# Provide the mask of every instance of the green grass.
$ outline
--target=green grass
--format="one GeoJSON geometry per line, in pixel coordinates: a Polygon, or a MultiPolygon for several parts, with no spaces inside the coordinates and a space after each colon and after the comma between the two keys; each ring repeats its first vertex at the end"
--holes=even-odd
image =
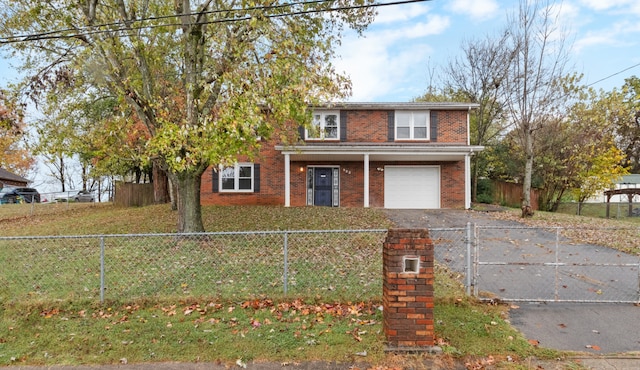
{"type": "MultiPolygon", "coordinates": [[[[254,279],[262,286],[280,283],[269,259],[272,250],[253,236],[246,239],[153,239],[147,244],[135,239],[113,244],[107,237],[105,249],[117,262],[108,285],[106,302],[99,304],[95,287],[98,267],[96,255],[87,253],[87,246],[95,247],[93,239],[66,239],[63,245],[41,241],[28,246],[19,243],[0,248],[1,265],[23,268],[3,269],[0,287],[0,365],[98,364],[126,362],[189,361],[234,363],[238,360],[288,363],[314,360],[333,361],[364,361],[374,364],[394,366],[410,358],[385,355],[379,281],[380,265],[362,263],[379,253],[380,243],[366,234],[349,235],[346,240],[322,234],[291,235],[291,259],[290,294],[256,294],[249,282],[254,279]],[[13,282],[25,279],[19,275],[27,267],[35,271],[54,271],[56,288],[28,284],[28,290],[16,291],[13,282]],[[226,249],[234,251],[236,260],[247,261],[235,266],[221,266],[220,252],[226,249]],[[228,273],[232,267],[246,273],[229,282],[228,273]],[[315,247],[296,250],[296,237],[315,247]],[[336,281],[335,286],[319,286],[318,281],[336,281]],[[168,251],[163,255],[151,255],[147,249],[168,251]],[[248,262],[261,269],[246,269],[248,262]],[[323,260],[331,262],[324,267],[318,264],[323,260]],[[44,254],[49,257],[41,260],[34,257],[44,254]],[[70,286],[73,293],[65,295],[70,286]]],[[[465,296],[458,276],[438,267],[436,277],[435,333],[447,356],[453,359],[474,358],[491,355],[506,367],[507,356],[514,360],[510,366],[527,357],[558,358],[560,353],[533,347],[506,322],[508,307],[483,304],[465,296]]],[[[0,207],[0,220],[4,235],[76,235],[171,232],[175,227],[175,214],[166,206],[123,209],[103,204],[76,206],[45,209],[33,215],[24,215],[24,209],[0,207]]],[[[207,231],[350,229],[386,228],[391,225],[382,212],[375,209],[289,208],[279,207],[204,207],[203,214],[207,231]]],[[[270,240],[267,244],[279,245],[281,240],[270,240]]]]}

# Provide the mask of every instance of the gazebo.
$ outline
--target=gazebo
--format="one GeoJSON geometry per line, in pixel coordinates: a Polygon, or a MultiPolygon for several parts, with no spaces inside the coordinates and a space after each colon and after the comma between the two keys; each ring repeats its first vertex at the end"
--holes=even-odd
{"type": "Polygon", "coordinates": [[[625,188],[621,189],[616,189],[608,190],[604,192],[607,200],[606,213],[606,217],[609,218],[610,216],[610,201],[612,196],[617,195],[627,195],[628,201],[628,215],[630,218],[633,214],[633,205],[632,201],[634,195],[640,195],[640,188],[625,188]]]}

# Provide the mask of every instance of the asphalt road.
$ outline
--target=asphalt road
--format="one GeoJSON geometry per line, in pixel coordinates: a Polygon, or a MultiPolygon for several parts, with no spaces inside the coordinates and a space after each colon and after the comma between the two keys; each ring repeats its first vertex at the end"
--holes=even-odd
{"type": "MultiPolygon", "coordinates": [[[[538,342],[541,347],[553,349],[583,352],[593,355],[633,354],[640,357],[640,307],[636,304],[580,303],[531,303],[524,301],[512,304],[510,315],[511,324],[527,338],[538,342]]],[[[479,225],[498,228],[485,230],[484,238],[492,242],[482,244],[479,252],[485,260],[536,261],[552,253],[546,246],[555,245],[556,237],[553,232],[522,230],[510,232],[507,243],[503,242],[505,229],[524,226],[516,222],[494,219],[489,212],[449,210],[387,210],[388,217],[399,227],[414,228],[462,228],[469,222],[479,225]]],[[[550,274],[540,273],[540,266],[526,266],[511,272],[508,266],[488,266],[481,274],[484,288],[503,296],[513,294],[535,297],[541,294],[541,282],[550,274]]],[[[584,272],[568,271],[561,275],[563,294],[572,294],[579,290],[581,294],[620,294],[623,289],[637,295],[638,268],[632,269],[631,286],[613,286],[625,280],[615,276],[600,277],[596,279],[584,279],[584,272]]],[[[572,248],[558,258],[588,260],[628,260],[628,257],[604,247],[589,245],[578,245],[565,240],[561,242],[572,248]]],[[[637,261],[637,257],[632,256],[632,260],[637,261]]],[[[553,300],[553,290],[549,297],[553,300]]]]}

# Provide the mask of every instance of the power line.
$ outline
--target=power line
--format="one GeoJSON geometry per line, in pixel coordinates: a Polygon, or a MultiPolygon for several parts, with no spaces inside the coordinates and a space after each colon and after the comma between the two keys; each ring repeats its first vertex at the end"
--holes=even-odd
{"type": "Polygon", "coordinates": [[[640,62],[636,64],[631,66],[600,79],[594,82],[587,85],[585,86],[589,87],[598,83],[606,80],[620,74],[636,67],[640,66],[640,62]]]}
{"type": "MultiPolygon", "coordinates": [[[[44,40],[56,39],[79,38],[95,34],[137,30],[151,28],[181,26],[181,23],[169,23],[132,27],[128,26],[124,21],[119,22],[107,23],[88,27],[84,27],[80,29],[72,28],[25,35],[20,35],[0,38],[0,45],[6,44],[44,40]],[[120,27],[117,29],[95,29],[97,28],[114,27],[112,26],[120,27]],[[64,34],[67,32],[74,32],[69,34],[64,34]]],[[[284,8],[289,8],[299,5],[305,5],[318,4],[330,2],[334,2],[337,0],[316,0],[312,1],[300,2],[270,6],[235,9],[214,10],[205,12],[162,16],[134,19],[126,22],[134,23],[177,18],[184,16],[197,16],[203,14],[236,13],[243,12],[272,10],[284,8]]],[[[301,15],[318,13],[343,11],[355,9],[378,8],[378,7],[402,5],[413,3],[427,2],[433,0],[401,0],[387,3],[378,3],[340,7],[325,9],[317,9],[303,10],[279,14],[267,14],[261,15],[267,18],[278,18],[301,15]]],[[[230,23],[250,20],[254,16],[243,16],[239,17],[225,18],[199,23],[202,24],[209,24],[230,23]]]]}
{"type": "MultiPolygon", "coordinates": [[[[148,17],[108,23],[104,23],[90,26],[71,28],[56,30],[34,34],[18,35],[4,38],[0,38],[0,42],[7,40],[7,42],[18,42],[35,40],[39,39],[56,38],[61,38],[66,36],[56,35],[67,32],[76,32],[84,30],[85,34],[93,34],[101,32],[110,32],[115,30],[106,30],[100,31],[94,29],[117,26],[121,27],[128,22],[133,23],[178,18],[184,16],[195,16],[222,13],[226,13],[243,11],[246,12],[260,10],[269,10],[302,5],[317,4],[327,2],[334,2],[337,0],[316,0],[314,1],[308,1],[294,2],[286,4],[267,6],[259,6],[246,8],[234,9],[211,10],[198,13],[187,13],[178,15],[176,14],[161,16],[148,17]]],[[[175,25],[177,24],[169,23],[165,25],[175,25]]],[[[75,37],[71,35],[66,37],[75,37]]]]}

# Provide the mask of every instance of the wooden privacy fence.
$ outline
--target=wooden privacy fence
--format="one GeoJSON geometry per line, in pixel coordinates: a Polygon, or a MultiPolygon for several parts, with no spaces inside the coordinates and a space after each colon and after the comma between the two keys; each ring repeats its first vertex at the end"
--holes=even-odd
{"type": "Polygon", "coordinates": [[[154,204],[154,189],[152,183],[147,183],[141,184],[131,183],[117,182],[115,188],[115,194],[114,201],[115,205],[129,207],[150,205],[154,204]]]}
{"type": "MultiPolygon", "coordinates": [[[[495,181],[493,182],[494,190],[494,201],[499,204],[505,205],[511,207],[517,208],[521,207],[523,186],[522,184],[495,181]]],[[[534,210],[538,210],[538,203],[539,193],[537,189],[531,189],[531,205],[534,210]]]]}

